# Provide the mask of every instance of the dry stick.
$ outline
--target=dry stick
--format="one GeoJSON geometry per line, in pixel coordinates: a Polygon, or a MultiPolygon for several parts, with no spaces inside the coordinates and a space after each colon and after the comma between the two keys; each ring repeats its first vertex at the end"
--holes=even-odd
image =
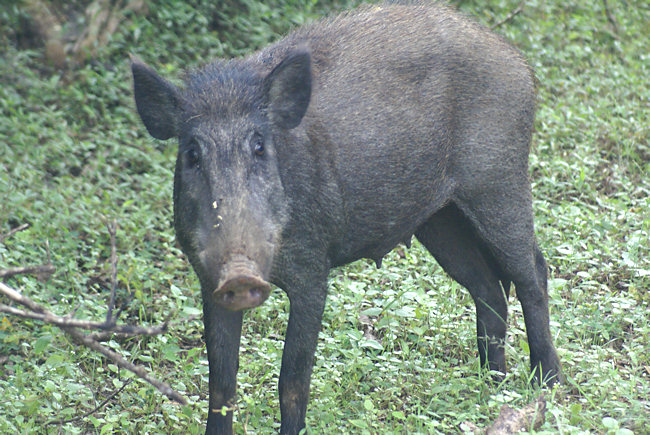
{"type": "Polygon", "coordinates": [[[12,229],[7,233],[3,235],[0,235],[0,242],[2,242],[6,239],[12,236],[16,233],[24,230],[30,227],[30,224],[26,223],[12,229]]]}
{"type": "MultiPolygon", "coordinates": [[[[47,265],[41,265],[27,266],[4,269],[0,269],[0,278],[10,277],[15,275],[24,274],[45,275],[48,277],[55,272],[55,268],[51,265],[49,247],[49,242],[46,240],[46,246],[48,261],[47,265]]],[[[0,235],[0,242],[2,242],[6,239],[21,231],[23,231],[30,227],[30,223],[26,223],[12,229],[8,232],[6,234],[0,235]]]]}
{"type": "Polygon", "coordinates": [[[51,264],[51,258],[49,246],[49,239],[46,239],[45,242],[47,259],[47,263],[48,265],[51,264]]]}
{"type": "Polygon", "coordinates": [[[31,299],[24,296],[19,292],[1,282],[0,283],[0,291],[14,301],[24,306],[37,313],[43,314],[46,310],[31,300],[31,299]]]}
{"type": "Polygon", "coordinates": [[[61,425],[76,421],[79,421],[93,414],[104,406],[114,397],[122,392],[127,386],[133,382],[133,379],[128,379],[121,387],[112,393],[103,401],[92,410],[87,412],[80,416],[75,417],[70,419],[60,420],[56,420],[45,423],[48,425],[61,425]]]}
{"type": "Polygon", "coordinates": [[[18,267],[6,269],[0,269],[0,278],[10,277],[15,275],[22,274],[30,274],[41,275],[46,274],[49,276],[55,272],[55,268],[51,265],[38,265],[34,266],[30,266],[18,267]]]}
{"type": "MultiPolygon", "coordinates": [[[[0,312],[8,313],[49,322],[58,326],[78,342],[102,354],[119,366],[132,372],[155,387],[161,392],[172,400],[184,405],[187,404],[187,400],[165,383],[149,376],[145,369],[126,360],[119,354],[105,347],[93,339],[92,335],[84,334],[75,328],[80,327],[90,329],[113,329],[117,332],[138,335],[150,335],[157,330],[163,331],[167,329],[167,322],[160,327],[154,328],[148,328],[125,325],[120,326],[108,323],[90,322],[60,317],[49,311],[14,289],[0,282],[0,291],[12,300],[30,309],[32,313],[5,305],[0,303],[0,312]]],[[[111,259],[113,270],[113,284],[110,309],[111,311],[114,304],[117,270],[117,262],[115,250],[115,236],[117,225],[114,220],[112,227],[108,226],[111,237],[111,259]]],[[[2,276],[7,276],[34,271],[53,273],[54,267],[49,265],[4,270],[2,276]]],[[[29,227],[29,224],[23,224],[4,235],[0,236],[1,241],[12,235],[29,227]]],[[[48,262],[50,257],[49,250],[49,243],[46,242],[48,257],[48,262]]],[[[107,321],[111,317],[109,312],[107,321]]]]}
{"type": "Polygon", "coordinates": [[[514,18],[517,14],[521,13],[525,4],[525,0],[522,0],[516,8],[508,14],[505,18],[489,27],[491,28],[489,29],[493,30],[508,22],[514,18]]]}
{"type": "Polygon", "coordinates": [[[615,34],[618,35],[619,32],[617,23],[609,7],[608,2],[607,0],[603,0],[603,2],[605,14],[608,20],[612,26],[615,34]]]}
{"type": "Polygon", "coordinates": [[[61,328],[74,339],[86,346],[102,354],[111,360],[118,366],[132,372],[158,389],[162,393],[172,400],[177,402],[183,405],[187,404],[187,399],[174,390],[167,384],[151,377],[142,366],[138,366],[126,360],[119,354],[107,348],[74,328],[68,327],[61,328]]]}
{"type": "Polygon", "coordinates": [[[117,281],[117,266],[116,243],[117,222],[114,219],[111,224],[107,223],[106,225],[108,232],[110,236],[111,250],[111,255],[110,259],[111,265],[111,295],[106,317],[106,323],[110,323],[112,319],[112,315],[115,304],[117,281]]]}
{"type": "MultiPolygon", "coordinates": [[[[73,326],[59,326],[76,341],[102,354],[112,361],[120,367],[132,372],[155,387],[162,393],[172,400],[184,405],[188,402],[184,397],[175,391],[167,384],[149,376],[145,369],[126,360],[120,355],[97,342],[87,335],[79,331],[73,326]]],[[[8,286],[0,282],[0,291],[16,302],[28,308],[34,312],[47,316],[58,317],[19,292],[8,286]]]]}
{"type": "Polygon", "coordinates": [[[201,318],[201,315],[190,315],[182,319],[171,322],[169,320],[171,313],[161,326],[145,328],[146,327],[137,327],[129,325],[114,325],[110,328],[105,330],[106,331],[92,333],[88,335],[91,339],[101,342],[107,340],[114,334],[119,334],[127,336],[134,335],[155,335],[163,333],[175,326],[184,323],[196,320],[201,318]],[[139,328],[137,333],[131,331],[131,328],[139,328]]]}
{"type": "MultiPolygon", "coordinates": [[[[123,325],[107,324],[103,322],[96,322],[70,318],[66,317],[61,317],[49,312],[43,313],[32,312],[23,310],[0,303],[0,312],[5,313],[24,318],[28,318],[37,320],[52,324],[59,327],[71,327],[92,330],[98,329],[112,334],[133,335],[145,335],[147,336],[160,334],[166,332],[169,328],[169,324],[165,323],[159,326],[153,327],[147,327],[128,325],[123,325]]],[[[0,283],[0,291],[6,294],[4,284],[0,283]]]]}

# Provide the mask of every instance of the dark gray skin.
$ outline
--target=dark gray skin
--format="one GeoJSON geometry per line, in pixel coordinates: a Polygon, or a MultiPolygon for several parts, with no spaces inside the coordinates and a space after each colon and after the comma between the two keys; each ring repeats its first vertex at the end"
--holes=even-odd
{"type": "Polygon", "coordinates": [[[328,269],[366,257],[378,261],[399,242],[409,242],[414,234],[452,277],[469,290],[476,304],[478,347],[481,365],[505,374],[506,368],[503,344],[506,335],[507,299],[511,281],[523,308],[535,380],[551,384],[561,378],[560,364],[550,335],[545,261],[535,240],[530,186],[527,166],[535,108],[534,76],[520,53],[495,34],[442,6],[396,6],[366,7],[295,31],[277,44],[244,59],[216,62],[188,76],[184,88],[173,86],[137,59],[132,61],[137,109],[151,135],[159,139],[178,138],[179,148],[174,187],[174,212],[177,237],[201,282],[210,377],[210,410],[206,433],[232,433],[232,412],[219,412],[234,403],[243,310],[257,306],[268,297],[271,282],[285,291],[291,303],[280,377],[281,432],[294,434],[304,427],[311,372],[327,291],[328,269]]]}

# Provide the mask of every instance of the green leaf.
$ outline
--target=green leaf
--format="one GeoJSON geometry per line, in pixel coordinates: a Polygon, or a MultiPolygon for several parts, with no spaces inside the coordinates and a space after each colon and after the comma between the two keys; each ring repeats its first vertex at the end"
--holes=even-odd
{"type": "Polygon", "coordinates": [[[381,343],[373,339],[363,339],[360,343],[360,347],[374,349],[382,351],[384,350],[384,348],[381,343]]]}
{"type": "Polygon", "coordinates": [[[375,317],[381,314],[382,310],[382,308],[376,307],[371,307],[361,312],[361,314],[371,317],[375,317]]]}
{"type": "Polygon", "coordinates": [[[103,425],[100,431],[100,434],[103,435],[113,433],[113,426],[111,423],[107,423],[103,425]]]}
{"type": "Polygon", "coordinates": [[[605,417],[602,419],[602,423],[605,428],[612,430],[618,429],[619,428],[619,424],[617,420],[613,418],[609,417],[605,417]]]}
{"type": "Polygon", "coordinates": [[[182,310],[184,314],[189,315],[200,315],[202,314],[202,310],[200,308],[193,306],[183,306],[182,310]]]}
{"type": "Polygon", "coordinates": [[[50,343],[53,337],[49,335],[45,335],[40,337],[33,343],[32,348],[35,355],[39,355],[47,348],[50,343]]]}

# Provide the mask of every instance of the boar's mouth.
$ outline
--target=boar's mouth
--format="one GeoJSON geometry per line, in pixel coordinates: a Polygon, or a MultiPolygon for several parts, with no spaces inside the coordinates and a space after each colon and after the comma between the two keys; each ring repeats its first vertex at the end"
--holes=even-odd
{"type": "Polygon", "coordinates": [[[238,257],[230,260],[223,267],[220,281],[216,289],[213,293],[216,303],[229,310],[237,311],[256,307],[260,305],[268,298],[271,289],[271,285],[261,277],[259,269],[255,263],[247,258],[243,257],[238,257]]]}

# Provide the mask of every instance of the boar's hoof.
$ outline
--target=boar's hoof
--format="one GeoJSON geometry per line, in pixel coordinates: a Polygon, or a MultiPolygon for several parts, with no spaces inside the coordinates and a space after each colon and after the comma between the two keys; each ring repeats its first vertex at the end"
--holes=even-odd
{"type": "Polygon", "coordinates": [[[256,307],[260,305],[268,298],[270,291],[270,284],[258,277],[247,275],[239,275],[230,277],[217,288],[214,293],[215,301],[220,305],[230,310],[235,311],[256,307]]]}

